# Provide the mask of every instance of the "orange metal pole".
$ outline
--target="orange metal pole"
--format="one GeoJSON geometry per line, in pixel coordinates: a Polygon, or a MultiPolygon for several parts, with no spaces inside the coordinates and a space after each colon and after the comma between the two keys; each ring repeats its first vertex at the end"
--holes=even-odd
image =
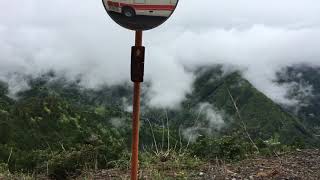
{"type": "MultiPolygon", "coordinates": [[[[139,129],[140,109],[140,91],[141,87],[140,86],[140,82],[134,82],[134,86],[133,105],[133,110],[132,121],[133,119],[132,126],[132,148],[131,167],[131,180],[138,180],[138,163],[139,165],[138,158],[139,136],[139,129]]],[[[135,36],[135,46],[142,46],[142,31],[136,31],[135,36]]]]}
{"type": "Polygon", "coordinates": [[[142,31],[138,30],[137,32],[136,30],[135,37],[135,46],[142,46],[142,31]]]}

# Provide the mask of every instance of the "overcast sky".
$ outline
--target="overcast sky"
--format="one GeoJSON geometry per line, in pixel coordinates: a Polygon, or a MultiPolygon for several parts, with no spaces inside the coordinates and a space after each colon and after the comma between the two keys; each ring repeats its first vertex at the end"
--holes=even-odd
{"type": "MultiPolygon", "coordinates": [[[[271,81],[275,78],[275,72],[286,66],[302,63],[320,66],[320,1],[314,0],[180,0],[178,7],[172,17],[164,24],[158,28],[144,33],[144,44],[147,49],[145,71],[145,78],[152,82],[152,88],[150,93],[152,105],[171,106],[177,105],[192,88],[193,74],[184,69],[204,65],[223,64],[243,70],[245,77],[260,90],[276,101],[291,103],[284,97],[287,86],[278,86],[271,81]]],[[[19,81],[20,74],[37,75],[52,69],[63,74],[71,79],[77,77],[81,74],[83,79],[82,84],[88,87],[97,87],[103,83],[116,84],[129,80],[130,54],[130,48],[134,42],[134,32],[123,29],[112,21],[105,12],[101,1],[85,0],[0,0],[0,79],[10,81],[12,91],[24,86],[23,81],[19,81]]]]}

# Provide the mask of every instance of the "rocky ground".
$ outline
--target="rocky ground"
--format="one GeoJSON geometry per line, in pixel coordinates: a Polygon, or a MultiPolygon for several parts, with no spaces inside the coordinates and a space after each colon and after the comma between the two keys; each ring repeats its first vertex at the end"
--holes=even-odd
{"type": "MultiPolygon", "coordinates": [[[[146,180],[172,180],[179,179],[202,180],[212,179],[223,180],[263,180],[267,179],[284,180],[320,180],[320,150],[316,149],[310,150],[296,150],[292,152],[283,154],[276,154],[271,157],[260,157],[260,156],[232,163],[226,163],[220,160],[215,160],[209,163],[205,163],[196,158],[189,159],[183,163],[180,163],[183,161],[176,161],[172,158],[164,162],[158,162],[147,164],[143,164],[139,173],[139,179],[146,180]]],[[[87,171],[76,177],[69,179],[86,180],[125,180],[130,179],[130,169],[107,169],[109,170],[87,171]]],[[[1,176],[0,173],[0,180],[13,179],[26,179],[24,180],[39,179],[48,180],[48,177],[44,176],[35,175],[27,176],[22,174],[1,176]]]]}
{"type": "MultiPolygon", "coordinates": [[[[298,150],[289,154],[280,155],[269,158],[257,158],[245,160],[235,164],[227,164],[224,168],[225,173],[221,173],[221,178],[233,179],[297,179],[320,179],[320,150],[298,150]]],[[[207,176],[210,178],[211,176],[207,176]]]]}
{"type": "MultiPolygon", "coordinates": [[[[202,165],[195,169],[186,170],[170,168],[164,165],[160,168],[145,168],[140,171],[140,179],[199,179],[220,179],[237,180],[239,179],[246,180],[259,179],[257,180],[268,179],[287,180],[312,179],[316,180],[320,179],[320,151],[316,149],[314,150],[298,150],[289,153],[278,155],[276,154],[272,157],[257,157],[241,161],[237,163],[227,163],[217,160],[213,162],[202,165]]],[[[108,179],[129,179],[130,170],[110,169],[112,170],[103,170],[96,172],[86,173],[78,179],[93,179],[97,180],[108,179]]]]}

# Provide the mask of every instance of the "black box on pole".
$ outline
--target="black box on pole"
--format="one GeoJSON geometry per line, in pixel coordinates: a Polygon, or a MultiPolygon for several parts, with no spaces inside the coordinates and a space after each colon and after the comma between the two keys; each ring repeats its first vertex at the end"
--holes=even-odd
{"type": "Polygon", "coordinates": [[[131,80],[134,82],[143,82],[144,71],[144,67],[145,51],[145,47],[143,46],[133,46],[131,50],[131,80]]]}

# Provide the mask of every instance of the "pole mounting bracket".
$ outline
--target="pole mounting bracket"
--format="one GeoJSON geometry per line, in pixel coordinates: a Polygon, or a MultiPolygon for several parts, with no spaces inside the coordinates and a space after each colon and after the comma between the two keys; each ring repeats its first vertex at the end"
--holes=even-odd
{"type": "Polygon", "coordinates": [[[131,81],[136,82],[143,82],[144,73],[144,69],[145,51],[145,47],[143,46],[133,46],[131,49],[131,81]]]}

